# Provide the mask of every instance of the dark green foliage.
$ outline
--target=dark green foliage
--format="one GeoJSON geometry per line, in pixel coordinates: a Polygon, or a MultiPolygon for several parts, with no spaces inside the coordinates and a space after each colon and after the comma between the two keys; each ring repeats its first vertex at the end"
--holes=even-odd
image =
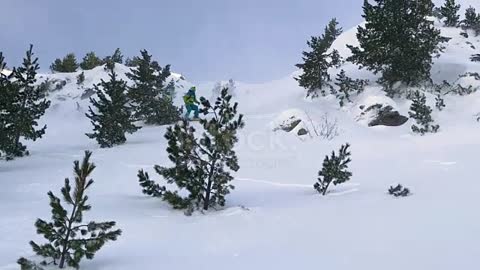
{"type": "Polygon", "coordinates": [[[323,162],[323,168],[319,173],[318,182],[314,184],[314,188],[323,195],[326,195],[329,187],[332,183],[336,185],[343,183],[350,180],[352,173],[348,171],[348,165],[351,161],[351,154],[348,149],[351,145],[347,144],[341,146],[338,155],[334,152],[332,152],[331,157],[326,156],[323,162]]]}
{"type": "Polygon", "coordinates": [[[120,49],[118,47],[113,54],[112,56],[108,56],[104,58],[103,63],[114,63],[123,64],[123,56],[120,49]]]}
{"type": "Polygon", "coordinates": [[[432,110],[426,103],[426,96],[418,91],[414,92],[412,99],[413,102],[410,108],[409,116],[415,120],[416,124],[412,125],[412,131],[419,134],[423,135],[427,133],[437,133],[440,127],[439,125],[434,125],[434,121],[431,116],[432,110]]]}
{"type": "Polygon", "coordinates": [[[131,69],[131,73],[127,73],[127,77],[133,81],[133,86],[129,87],[128,95],[135,109],[135,118],[139,120],[143,120],[146,124],[161,125],[171,124],[179,120],[180,116],[178,108],[173,103],[173,96],[174,92],[171,91],[172,84],[167,84],[166,82],[171,73],[169,65],[162,69],[157,61],[152,61],[152,57],[146,50],[142,50],[141,55],[138,59],[137,66],[131,69]]]}
{"type": "Polygon", "coordinates": [[[430,72],[432,64],[432,54],[438,51],[441,39],[440,32],[427,17],[431,15],[433,6],[431,0],[404,0],[400,1],[382,0],[374,0],[374,5],[365,0],[363,9],[366,22],[365,26],[359,26],[357,36],[360,46],[356,47],[348,45],[353,54],[347,60],[355,63],[373,72],[382,74],[379,83],[385,85],[386,90],[390,90],[391,95],[396,93],[392,86],[399,82],[408,86],[415,85],[421,82],[430,81],[430,72]]]}
{"type": "Polygon", "coordinates": [[[62,59],[56,59],[52,65],[51,64],[50,69],[54,72],[67,73],[71,73],[76,72],[79,66],[76,59],[75,55],[73,53],[69,53],[62,59]]]}
{"type": "Polygon", "coordinates": [[[404,187],[400,184],[399,184],[395,187],[391,186],[388,191],[390,195],[397,197],[405,197],[410,195],[411,193],[409,189],[404,187]]]}
{"type": "Polygon", "coordinates": [[[80,64],[80,68],[82,68],[82,70],[90,70],[96,67],[103,65],[103,62],[99,57],[98,58],[94,52],[90,52],[88,53],[87,53],[80,64]]]}
{"type": "Polygon", "coordinates": [[[0,158],[5,154],[5,151],[10,143],[9,137],[7,131],[7,126],[9,122],[8,117],[9,106],[11,105],[10,101],[12,100],[11,94],[13,93],[12,88],[13,86],[10,80],[12,78],[6,76],[1,73],[5,68],[6,64],[4,61],[3,55],[0,51],[0,158]]]}
{"type": "Polygon", "coordinates": [[[139,66],[141,59],[140,57],[136,56],[132,58],[127,58],[125,61],[125,65],[128,67],[135,67],[139,66]]]}
{"type": "Polygon", "coordinates": [[[165,136],[168,141],[167,153],[174,166],[169,168],[161,166],[155,166],[155,170],[170,184],[175,184],[180,191],[184,190],[189,193],[186,197],[181,195],[176,191],[170,191],[152,181],[144,171],[139,172],[139,181],[145,194],[155,197],[159,197],[177,209],[202,209],[207,210],[212,207],[225,205],[225,196],[235,187],[229,183],[233,180],[230,171],[239,171],[238,157],[233,149],[238,140],[236,132],[244,126],[243,115],[238,115],[237,108],[238,104],[231,104],[232,96],[228,95],[228,89],[224,88],[213,106],[204,98],[200,98],[202,106],[201,111],[204,115],[212,115],[212,119],[201,119],[200,123],[204,130],[201,138],[196,138],[194,129],[187,120],[168,128],[165,136]]]}
{"type": "Polygon", "coordinates": [[[432,11],[432,16],[440,20],[444,18],[442,14],[441,13],[441,9],[438,7],[434,7],[432,11]]]}
{"type": "MultiPolygon", "coordinates": [[[[65,184],[61,191],[63,198],[63,202],[70,206],[70,211],[64,208],[61,202],[60,198],[56,197],[50,190],[49,195],[52,217],[52,221],[48,222],[38,218],[35,224],[37,229],[37,233],[42,235],[48,240],[47,244],[39,245],[33,241],[30,242],[34,252],[38,255],[46,259],[40,264],[44,265],[53,264],[61,268],[68,266],[78,268],[80,261],[84,258],[93,259],[95,253],[101,249],[108,241],[115,241],[121,234],[121,230],[112,230],[116,225],[115,221],[82,223],[84,212],[91,210],[91,206],[87,204],[88,196],[86,195],[87,189],[95,182],[89,178],[95,168],[94,164],[90,162],[91,152],[86,151],[85,156],[81,164],[78,160],[74,162],[74,177],[75,175],[73,190],[69,179],[65,179],[65,184]]],[[[27,265],[28,261],[22,258],[19,261],[20,264],[27,265]]]]}
{"type": "Polygon", "coordinates": [[[82,86],[85,80],[85,75],[83,71],[82,73],[80,73],[77,77],[77,85],[81,86],[81,84],[82,86]]]}
{"type": "Polygon", "coordinates": [[[438,110],[441,111],[446,107],[445,102],[443,97],[444,95],[445,90],[450,89],[451,87],[451,85],[446,81],[442,81],[444,82],[440,85],[434,85],[436,98],[436,102],[435,105],[438,110]]]}
{"type": "Polygon", "coordinates": [[[471,60],[473,62],[480,62],[480,54],[474,54],[476,55],[472,55],[471,60]]]}
{"type": "Polygon", "coordinates": [[[441,13],[444,19],[444,22],[445,26],[450,27],[454,27],[458,26],[460,17],[458,14],[459,11],[461,6],[456,4],[455,0],[446,0],[444,5],[440,8],[441,13]]]}
{"type": "Polygon", "coordinates": [[[41,267],[35,263],[24,258],[20,258],[17,262],[20,266],[20,270],[43,270],[45,269],[41,267]]]}
{"type": "Polygon", "coordinates": [[[311,51],[304,51],[302,59],[303,59],[304,63],[295,65],[297,68],[302,69],[303,74],[296,78],[300,86],[308,90],[307,96],[317,97],[319,90],[324,96],[326,95],[325,88],[331,80],[328,70],[329,68],[339,66],[341,63],[341,58],[337,50],[329,51],[330,48],[337,37],[343,32],[342,28],[339,28],[336,19],[332,19],[326,28],[324,34],[319,37],[311,37],[311,41],[306,41],[311,51]]]}
{"type": "Polygon", "coordinates": [[[126,133],[134,133],[140,128],[134,125],[134,119],[132,115],[132,108],[130,107],[126,92],[127,92],[127,83],[117,77],[113,64],[109,72],[110,81],[106,81],[102,80],[99,84],[94,86],[98,99],[90,98],[90,101],[95,110],[89,107],[89,111],[86,115],[91,121],[94,128],[93,133],[86,134],[89,138],[96,139],[102,148],[112,147],[126,142],[126,133]]]}
{"type": "Polygon", "coordinates": [[[463,20],[463,24],[465,28],[470,29],[474,29],[480,26],[480,14],[477,14],[476,10],[474,7],[470,6],[470,7],[466,9],[465,15],[465,19],[463,20]]]}
{"type": "Polygon", "coordinates": [[[50,101],[44,99],[45,93],[42,93],[41,88],[33,85],[36,83],[36,75],[39,68],[38,59],[34,58],[33,49],[31,45],[23,61],[22,66],[14,70],[12,80],[2,79],[2,98],[3,108],[0,117],[3,127],[2,136],[1,151],[5,153],[7,159],[11,159],[29,154],[25,145],[22,144],[21,139],[35,141],[43,136],[46,130],[46,125],[37,130],[38,122],[50,105],[50,101]]]}
{"type": "Polygon", "coordinates": [[[354,80],[346,75],[345,71],[342,69],[340,73],[337,76],[335,86],[336,84],[337,88],[335,92],[337,99],[339,99],[340,106],[344,106],[346,102],[351,102],[350,98],[352,94],[357,94],[361,93],[364,89],[368,81],[359,79],[354,80]]]}

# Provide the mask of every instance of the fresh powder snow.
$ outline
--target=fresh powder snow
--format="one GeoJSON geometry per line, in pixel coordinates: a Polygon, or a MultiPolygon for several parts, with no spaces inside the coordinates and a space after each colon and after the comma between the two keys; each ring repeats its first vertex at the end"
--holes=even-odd
{"type": "MultiPolygon", "coordinates": [[[[80,86],[75,82],[79,73],[38,75],[39,83],[48,80],[66,85],[48,94],[53,104],[40,123],[48,125],[46,136],[36,143],[27,142],[31,156],[0,164],[0,270],[19,269],[16,261],[21,255],[30,259],[33,253],[28,243],[31,239],[41,244],[45,240],[35,233],[34,221],[38,218],[48,219],[50,215],[46,193],[50,190],[59,195],[65,177],[72,177],[72,162],[82,158],[84,150],[93,150],[93,162],[98,166],[93,175],[95,182],[89,193],[92,210],[87,213],[85,220],[116,220],[124,235],[96,254],[95,259],[82,261],[81,269],[95,270],[218,269],[238,270],[251,269],[325,269],[348,270],[354,269],[425,270],[477,269],[480,252],[480,231],[478,163],[480,124],[476,119],[480,112],[480,91],[466,96],[445,96],[447,106],[443,112],[434,111],[434,118],[441,126],[440,133],[423,136],[413,135],[410,129],[413,119],[400,127],[367,127],[368,116],[361,115],[361,106],[367,107],[379,103],[389,105],[404,115],[408,115],[410,101],[388,98],[379,87],[371,86],[342,109],[334,97],[307,99],[295,80],[296,73],[281,80],[260,84],[236,83],[234,100],[239,102],[239,111],[245,115],[246,128],[241,131],[239,143],[236,148],[240,161],[240,170],[234,174],[236,188],[227,198],[227,206],[223,209],[186,216],[160,200],[142,195],[136,175],[143,168],[156,178],[153,165],[170,165],[166,151],[165,127],[145,127],[129,137],[127,144],[109,149],[102,149],[84,135],[92,129],[85,115],[89,105],[87,89],[108,76],[102,66],[85,72],[85,82],[80,86]],[[346,142],[351,143],[353,176],[350,182],[333,187],[327,196],[322,197],[313,188],[324,157],[346,142]],[[411,196],[399,199],[388,195],[388,188],[399,183],[413,191],[411,196]],[[327,121],[336,124],[337,137],[324,138],[314,131],[327,121]],[[289,133],[278,127],[290,124],[295,118],[303,121],[289,133]],[[299,136],[298,131],[303,128],[310,132],[305,136],[299,136]]],[[[469,62],[469,57],[480,49],[480,38],[471,35],[466,39],[458,28],[444,28],[436,22],[443,35],[452,39],[445,46],[445,52],[435,60],[431,75],[436,82],[446,81],[479,87],[480,82],[470,76],[459,77],[470,72],[480,72],[480,63],[469,62]]],[[[333,46],[344,56],[349,56],[345,44],[356,45],[355,28],[340,36],[333,46]]],[[[170,78],[176,83],[176,104],[181,105],[181,96],[193,85],[177,73],[170,78]]],[[[377,76],[348,63],[341,67],[353,78],[376,80],[377,76]]],[[[213,83],[198,86],[198,96],[212,97],[213,83]]],[[[115,65],[120,78],[127,80],[128,67],[115,65]]],[[[435,96],[428,94],[428,104],[433,107],[435,96]]]]}

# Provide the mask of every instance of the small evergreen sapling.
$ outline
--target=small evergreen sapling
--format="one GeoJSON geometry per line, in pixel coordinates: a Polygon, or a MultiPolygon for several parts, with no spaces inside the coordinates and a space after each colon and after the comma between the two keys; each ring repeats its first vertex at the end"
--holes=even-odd
{"type": "Polygon", "coordinates": [[[80,73],[77,77],[77,84],[78,86],[82,86],[84,84],[85,80],[85,73],[84,72],[80,73]]]}
{"type": "Polygon", "coordinates": [[[319,173],[318,182],[314,184],[314,188],[323,195],[326,195],[329,187],[332,183],[336,185],[349,181],[352,174],[348,169],[348,165],[351,161],[349,149],[350,145],[346,144],[341,146],[338,155],[333,151],[331,157],[327,156],[325,157],[322,170],[319,173]]]}
{"type": "MultiPolygon", "coordinates": [[[[95,168],[94,164],[90,162],[91,152],[86,151],[82,164],[78,161],[74,161],[74,174],[75,176],[73,190],[69,179],[65,179],[65,184],[61,191],[63,197],[63,201],[70,207],[70,211],[63,206],[60,199],[51,192],[48,193],[52,215],[52,221],[48,222],[38,218],[35,224],[38,233],[42,235],[48,240],[47,244],[39,245],[33,241],[30,242],[34,252],[45,259],[41,264],[44,266],[52,264],[57,266],[61,269],[67,266],[74,267],[78,269],[80,261],[84,258],[89,259],[93,259],[94,255],[98,251],[109,241],[115,241],[121,234],[121,230],[113,230],[116,224],[114,221],[102,222],[95,222],[83,223],[83,218],[84,212],[91,210],[91,206],[87,204],[88,196],[86,195],[87,189],[95,182],[89,178],[95,168]]],[[[33,262],[21,257],[18,261],[22,268],[32,270],[41,268],[33,262]]]]}
{"type": "Polygon", "coordinates": [[[395,187],[391,186],[388,191],[390,195],[397,197],[405,197],[410,195],[411,193],[409,189],[404,187],[400,184],[399,184],[395,187]]]}
{"type": "Polygon", "coordinates": [[[443,85],[435,85],[435,96],[436,94],[435,101],[436,101],[435,106],[439,111],[441,111],[446,107],[442,91],[445,87],[449,87],[450,85],[445,80],[443,85]]]}
{"type": "Polygon", "coordinates": [[[459,21],[460,17],[458,14],[459,10],[460,10],[461,6],[456,4],[455,0],[446,0],[444,5],[440,8],[441,13],[445,20],[444,21],[445,26],[451,27],[455,27],[458,26],[459,21]]]}
{"type": "Polygon", "coordinates": [[[237,108],[238,104],[231,104],[231,96],[227,94],[229,89],[225,88],[212,106],[209,101],[202,97],[201,101],[202,107],[201,111],[204,115],[211,114],[212,119],[200,119],[204,131],[200,139],[196,138],[194,129],[187,121],[183,121],[173,127],[169,127],[165,136],[168,141],[167,153],[174,166],[169,168],[155,165],[155,170],[170,184],[175,184],[180,191],[185,190],[189,193],[186,197],[182,196],[176,191],[170,191],[152,181],[146,172],[140,171],[138,175],[140,184],[145,194],[162,199],[170,204],[176,209],[185,209],[189,210],[198,209],[208,210],[212,207],[225,206],[225,196],[235,187],[230,183],[233,179],[229,171],[239,171],[238,159],[233,148],[238,140],[236,132],[244,126],[243,115],[238,115],[237,108]]]}
{"type": "Polygon", "coordinates": [[[412,131],[419,134],[423,135],[427,133],[434,133],[438,132],[440,127],[439,125],[435,125],[431,115],[432,110],[426,103],[426,96],[418,91],[414,92],[412,99],[413,102],[410,108],[409,114],[411,118],[415,119],[416,124],[412,125],[412,131]]]}
{"type": "Polygon", "coordinates": [[[133,133],[141,128],[134,124],[133,111],[129,104],[127,96],[127,83],[117,77],[115,70],[115,64],[109,66],[109,73],[110,81],[106,81],[102,80],[99,84],[94,86],[98,99],[90,98],[90,101],[95,110],[90,106],[89,111],[86,115],[91,121],[94,128],[93,133],[85,134],[92,139],[96,139],[102,148],[107,148],[122,144],[126,142],[126,133],[133,133]]]}

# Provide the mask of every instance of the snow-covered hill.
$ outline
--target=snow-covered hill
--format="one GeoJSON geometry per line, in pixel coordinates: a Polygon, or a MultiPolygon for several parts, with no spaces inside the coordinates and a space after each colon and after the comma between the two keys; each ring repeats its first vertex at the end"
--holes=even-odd
{"type": "MultiPolygon", "coordinates": [[[[59,83],[61,89],[48,93],[53,105],[42,120],[48,127],[46,137],[35,143],[28,143],[32,156],[0,164],[0,270],[19,269],[15,262],[20,256],[32,256],[29,240],[43,241],[35,232],[33,224],[38,217],[46,218],[50,215],[46,193],[51,190],[58,194],[64,178],[71,176],[72,161],[81,158],[84,150],[93,150],[93,161],[97,164],[90,198],[93,208],[85,219],[116,220],[123,233],[119,240],[108,245],[96,255],[95,260],[82,262],[81,269],[91,270],[222,269],[332,269],[345,270],[356,269],[425,270],[476,269],[480,252],[480,217],[478,211],[480,183],[477,170],[480,128],[475,116],[480,110],[480,92],[463,97],[447,96],[445,111],[434,113],[434,118],[441,126],[441,133],[419,137],[410,133],[411,122],[396,128],[378,127],[368,128],[362,119],[360,106],[379,103],[391,105],[407,116],[409,101],[389,99],[377,86],[369,87],[348,106],[341,108],[333,97],[310,100],[294,79],[298,72],[281,80],[260,84],[236,83],[235,100],[239,102],[239,110],[245,114],[246,127],[241,133],[237,148],[241,168],[232,183],[237,187],[228,197],[226,209],[188,217],[157,200],[143,196],[137,182],[137,171],[144,168],[154,175],[153,164],[169,165],[164,136],[166,127],[145,127],[129,137],[127,144],[110,149],[101,149],[84,135],[92,129],[84,113],[89,103],[84,93],[93,84],[108,77],[102,68],[84,72],[86,79],[82,87],[77,85],[76,78],[80,73],[39,75],[39,84],[49,79],[54,90],[59,83]],[[334,188],[326,198],[320,196],[312,189],[324,157],[345,142],[352,143],[352,181],[334,188]],[[395,199],[387,194],[388,186],[399,182],[411,189],[414,195],[403,199],[395,199]],[[292,116],[301,118],[304,123],[289,133],[277,128],[292,116]],[[337,136],[328,141],[314,131],[336,122],[337,136]],[[301,127],[309,130],[309,134],[302,136],[295,135],[301,127]]],[[[443,55],[435,61],[433,75],[435,79],[455,81],[463,73],[480,71],[480,65],[467,60],[476,47],[480,49],[480,40],[472,36],[464,38],[458,29],[441,28],[443,35],[451,38],[443,55]]],[[[344,44],[355,44],[355,28],[344,33],[334,45],[345,57],[348,53],[344,44]]],[[[373,74],[346,63],[344,67],[353,78],[374,78],[373,74]]],[[[177,104],[181,106],[181,96],[192,84],[174,74],[177,88],[177,104]]],[[[214,84],[198,85],[199,96],[211,97],[214,84]]],[[[128,68],[117,64],[117,71],[124,80],[128,68]]]]}

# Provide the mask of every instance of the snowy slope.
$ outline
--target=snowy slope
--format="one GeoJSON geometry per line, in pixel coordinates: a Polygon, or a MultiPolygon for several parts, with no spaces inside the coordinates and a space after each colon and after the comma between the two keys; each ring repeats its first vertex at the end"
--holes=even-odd
{"type": "MultiPolygon", "coordinates": [[[[433,116],[441,125],[441,133],[421,137],[413,136],[410,131],[411,122],[399,128],[368,128],[361,122],[356,121],[361,104],[388,103],[406,115],[409,102],[388,99],[378,87],[370,87],[349,106],[341,109],[332,97],[313,100],[305,99],[305,91],[297,86],[294,74],[281,80],[260,84],[237,83],[235,98],[245,116],[246,128],[242,130],[237,148],[241,167],[233,183],[237,187],[227,198],[227,207],[222,210],[187,217],[157,200],[142,196],[136,176],[138,169],[146,169],[153,174],[153,164],[169,165],[164,134],[166,127],[146,127],[128,137],[128,144],[110,149],[101,149],[83,134],[92,128],[84,115],[89,99],[81,99],[85,89],[107,76],[101,67],[85,73],[86,80],[83,88],[76,85],[76,74],[41,75],[39,83],[47,79],[67,82],[61,90],[51,92],[49,97],[54,103],[42,122],[49,125],[44,139],[29,145],[31,156],[6,163],[0,162],[0,270],[18,269],[15,263],[19,256],[32,256],[28,240],[44,241],[36,233],[33,224],[38,217],[49,218],[47,191],[53,190],[57,195],[65,177],[70,177],[73,160],[81,158],[84,150],[94,150],[93,160],[97,165],[90,197],[93,208],[85,219],[116,220],[124,233],[117,242],[109,244],[95,256],[95,260],[82,262],[81,269],[89,270],[226,269],[232,270],[257,269],[312,269],[360,270],[401,269],[424,270],[477,269],[480,252],[480,218],[478,211],[480,183],[478,179],[477,158],[479,150],[480,124],[473,116],[480,111],[480,92],[464,97],[446,97],[447,109],[433,116]],[[324,157],[345,142],[352,143],[352,181],[334,188],[329,196],[321,197],[312,188],[324,157]],[[315,136],[303,138],[273,129],[276,123],[292,113],[320,124],[324,115],[337,120],[339,136],[330,141],[315,136]],[[403,199],[395,199],[386,194],[388,187],[399,182],[412,189],[413,195],[403,199]]],[[[436,60],[434,75],[439,79],[453,79],[464,72],[479,70],[479,65],[466,61],[471,51],[457,30],[444,28],[441,33],[452,37],[443,56],[436,60]]],[[[334,45],[345,56],[344,44],[355,44],[355,30],[349,30],[334,45]]],[[[177,104],[181,104],[181,96],[192,84],[174,75],[177,85],[177,104]]],[[[346,64],[345,68],[354,78],[375,78],[371,74],[346,64]]],[[[200,95],[210,97],[213,84],[198,85],[200,95]]],[[[127,67],[117,65],[117,71],[124,80],[127,67]]],[[[469,41],[480,49],[480,41],[469,37],[469,41]]]]}

